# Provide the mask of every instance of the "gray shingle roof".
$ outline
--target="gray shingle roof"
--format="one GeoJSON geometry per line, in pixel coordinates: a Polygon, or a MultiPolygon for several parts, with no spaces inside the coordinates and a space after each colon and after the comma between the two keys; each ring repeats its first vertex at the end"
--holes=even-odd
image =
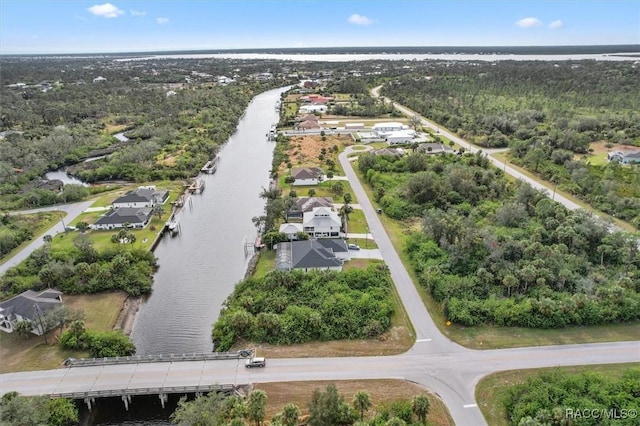
{"type": "Polygon", "coordinates": [[[48,289],[38,293],[32,290],[28,290],[4,302],[0,303],[0,311],[4,316],[8,316],[12,314],[19,315],[24,318],[34,320],[36,316],[36,310],[34,306],[36,303],[42,311],[45,312],[53,308],[62,304],[60,297],[62,293],[56,290],[48,289]]]}
{"type": "Polygon", "coordinates": [[[312,211],[315,207],[322,207],[333,208],[333,199],[330,197],[301,197],[296,200],[296,204],[297,210],[304,212],[312,211]]]}
{"type": "Polygon", "coordinates": [[[112,203],[130,203],[147,202],[151,202],[155,199],[162,202],[168,193],[168,191],[164,190],[157,190],[149,188],[140,188],[129,192],[123,196],[117,199],[112,203]]]}
{"type": "Polygon", "coordinates": [[[294,269],[317,268],[336,267],[342,265],[342,260],[335,256],[335,252],[348,251],[346,243],[340,239],[322,239],[318,240],[310,240],[278,243],[277,263],[280,269],[294,269]]]}
{"type": "Polygon", "coordinates": [[[291,174],[294,178],[299,179],[313,179],[318,177],[324,174],[323,170],[319,168],[314,167],[308,168],[292,168],[291,174]]]}
{"type": "Polygon", "coordinates": [[[95,223],[97,225],[122,224],[127,223],[133,224],[144,223],[150,217],[152,210],[151,208],[127,208],[118,208],[110,211],[105,215],[99,218],[95,223]]]}

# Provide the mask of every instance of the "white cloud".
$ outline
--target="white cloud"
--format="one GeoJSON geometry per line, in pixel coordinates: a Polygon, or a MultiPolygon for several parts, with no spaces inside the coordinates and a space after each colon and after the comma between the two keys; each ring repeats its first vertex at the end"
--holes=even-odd
{"type": "Polygon", "coordinates": [[[146,15],[146,11],[142,11],[130,10],[131,15],[136,16],[144,16],[146,15]]]}
{"type": "Polygon", "coordinates": [[[161,25],[167,24],[169,22],[169,18],[162,17],[158,17],[157,19],[156,17],[156,22],[161,25]]]}
{"type": "Polygon", "coordinates": [[[94,5],[87,9],[92,14],[106,18],[115,18],[126,13],[122,10],[110,3],[106,3],[101,5],[94,5]]]}
{"type": "Polygon", "coordinates": [[[536,27],[541,25],[542,23],[540,20],[534,17],[528,17],[520,20],[516,22],[516,25],[523,28],[536,27]]]}
{"type": "Polygon", "coordinates": [[[549,24],[549,28],[555,29],[563,27],[563,23],[561,20],[558,20],[554,21],[549,24]]]}
{"type": "Polygon", "coordinates": [[[357,14],[353,14],[348,18],[348,22],[357,25],[369,25],[373,23],[373,21],[369,18],[365,16],[357,14]]]}

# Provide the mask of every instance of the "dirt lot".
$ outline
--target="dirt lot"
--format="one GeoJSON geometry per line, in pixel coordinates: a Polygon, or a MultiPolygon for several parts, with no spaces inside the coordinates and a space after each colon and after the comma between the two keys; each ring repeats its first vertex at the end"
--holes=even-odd
{"type": "Polygon", "coordinates": [[[331,383],[335,384],[339,392],[344,398],[345,402],[350,404],[353,399],[354,394],[358,391],[364,390],[370,394],[373,407],[366,413],[365,417],[373,417],[375,413],[375,407],[384,403],[388,403],[399,400],[411,400],[415,395],[425,394],[430,398],[430,412],[428,416],[428,424],[442,426],[454,424],[446,408],[440,399],[426,389],[414,383],[398,380],[376,380],[330,381],[275,383],[258,384],[253,388],[264,390],[267,394],[268,401],[267,410],[267,419],[271,419],[276,414],[281,411],[286,404],[294,403],[300,408],[303,418],[308,414],[308,404],[312,394],[315,389],[323,390],[331,383]]]}
{"type": "MultiPolygon", "coordinates": [[[[323,167],[322,162],[317,158],[321,153],[322,148],[325,148],[327,151],[335,145],[341,148],[347,145],[353,144],[353,140],[348,135],[327,135],[325,141],[321,141],[321,136],[317,135],[301,135],[290,138],[290,147],[287,153],[294,166],[299,167],[323,167]]],[[[288,171],[285,163],[280,165],[279,173],[284,173],[288,171]]],[[[337,165],[337,156],[334,159],[337,165]]]]}

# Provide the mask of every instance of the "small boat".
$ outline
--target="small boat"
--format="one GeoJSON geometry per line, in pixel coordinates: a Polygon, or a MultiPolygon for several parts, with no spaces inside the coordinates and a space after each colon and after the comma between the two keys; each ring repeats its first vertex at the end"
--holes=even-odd
{"type": "Polygon", "coordinates": [[[205,185],[205,181],[202,179],[198,179],[194,184],[194,189],[196,193],[201,193],[204,191],[205,185]]]}
{"type": "Polygon", "coordinates": [[[267,135],[269,141],[275,140],[277,135],[277,126],[274,124],[273,124],[270,129],[267,135]]]}
{"type": "Polygon", "coordinates": [[[215,161],[216,160],[210,160],[201,168],[201,172],[211,174],[215,173],[215,172],[217,169],[217,165],[215,161]]]}

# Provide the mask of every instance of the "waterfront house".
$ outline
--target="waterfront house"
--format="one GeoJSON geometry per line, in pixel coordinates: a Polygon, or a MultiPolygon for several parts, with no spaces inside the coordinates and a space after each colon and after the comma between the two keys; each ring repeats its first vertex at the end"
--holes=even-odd
{"type": "Polygon", "coordinates": [[[125,227],[126,223],[130,228],[137,229],[141,229],[146,227],[152,218],[152,208],[148,207],[139,208],[129,207],[123,207],[110,210],[93,224],[89,227],[94,230],[111,230],[125,227]]]}
{"type": "Polygon", "coordinates": [[[152,207],[157,204],[164,204],[167,200],[169,196],[169,191],[165,190],[158,190],[153,186],[146,187],[140,187],[135,190],[129,192],[113,201],[112,206],[114,208],[121,208],[125,207],[132,208],[137,208],[152,207]]]}
{"type": "Polygon", "coordinates": [[[63,305],[62,298],[62,293],[53,289],[47,289],[39,293],[32,290],[28,290],[6,301],[0,303],[0,330],[9,333],[14,331],[17,324],[21,321],[28,321],[32,326],[31,331],[33,334],[42,335],[44,331],[41,324],[38,320],[39,317],[46,314],[46,312],[56,307],[63,305]]]}
{"type": "Polygon", "coordinates": [[[291,171],[291,175],[296,179],[293,183],[294,186],[312,185],[316,185],[323,181],[324,176],[324,172],[321,168],[313,167],[306,167],[302,168],[293,168],[291,171]]]}
{"type": "Polygon", "coordinates": [[[332,270],[341,271],[344,260],[349,256],[346,242],[341,239],[334,239],[312,240],[286,242],[282,242],[277,244],[276,267],[280,271],[295,270],[301,270],[305,271],[316,270],[332,270]]]}
{"type": "Polygon", "coordinates": [[[310,113],[318,113],[322,114],[327,113],[328,109],[327,105],[321,104],[310,104],[306,105],[303,105],[299,107],[299,113],[309,114],[310,113]]]}
{"type": "Polygon", "coordinates": [[[318,207],[323,207],[328,208],[333,210],[333,199],[330,197],[301,197],[296,199],[295,205],[290,208],[286,213],[286,219],[289,220],[294,219],[302,220],[304,213],[309,212],[318,207]]]}
{"type": "Polygon", "coordinates": [[[313,238],[335,238],[340,237],[342,222],[338,214],[338,213],[327,207],[317,207],[308,212],[303,213],[303,231],[308,234],[313,238]]]}

